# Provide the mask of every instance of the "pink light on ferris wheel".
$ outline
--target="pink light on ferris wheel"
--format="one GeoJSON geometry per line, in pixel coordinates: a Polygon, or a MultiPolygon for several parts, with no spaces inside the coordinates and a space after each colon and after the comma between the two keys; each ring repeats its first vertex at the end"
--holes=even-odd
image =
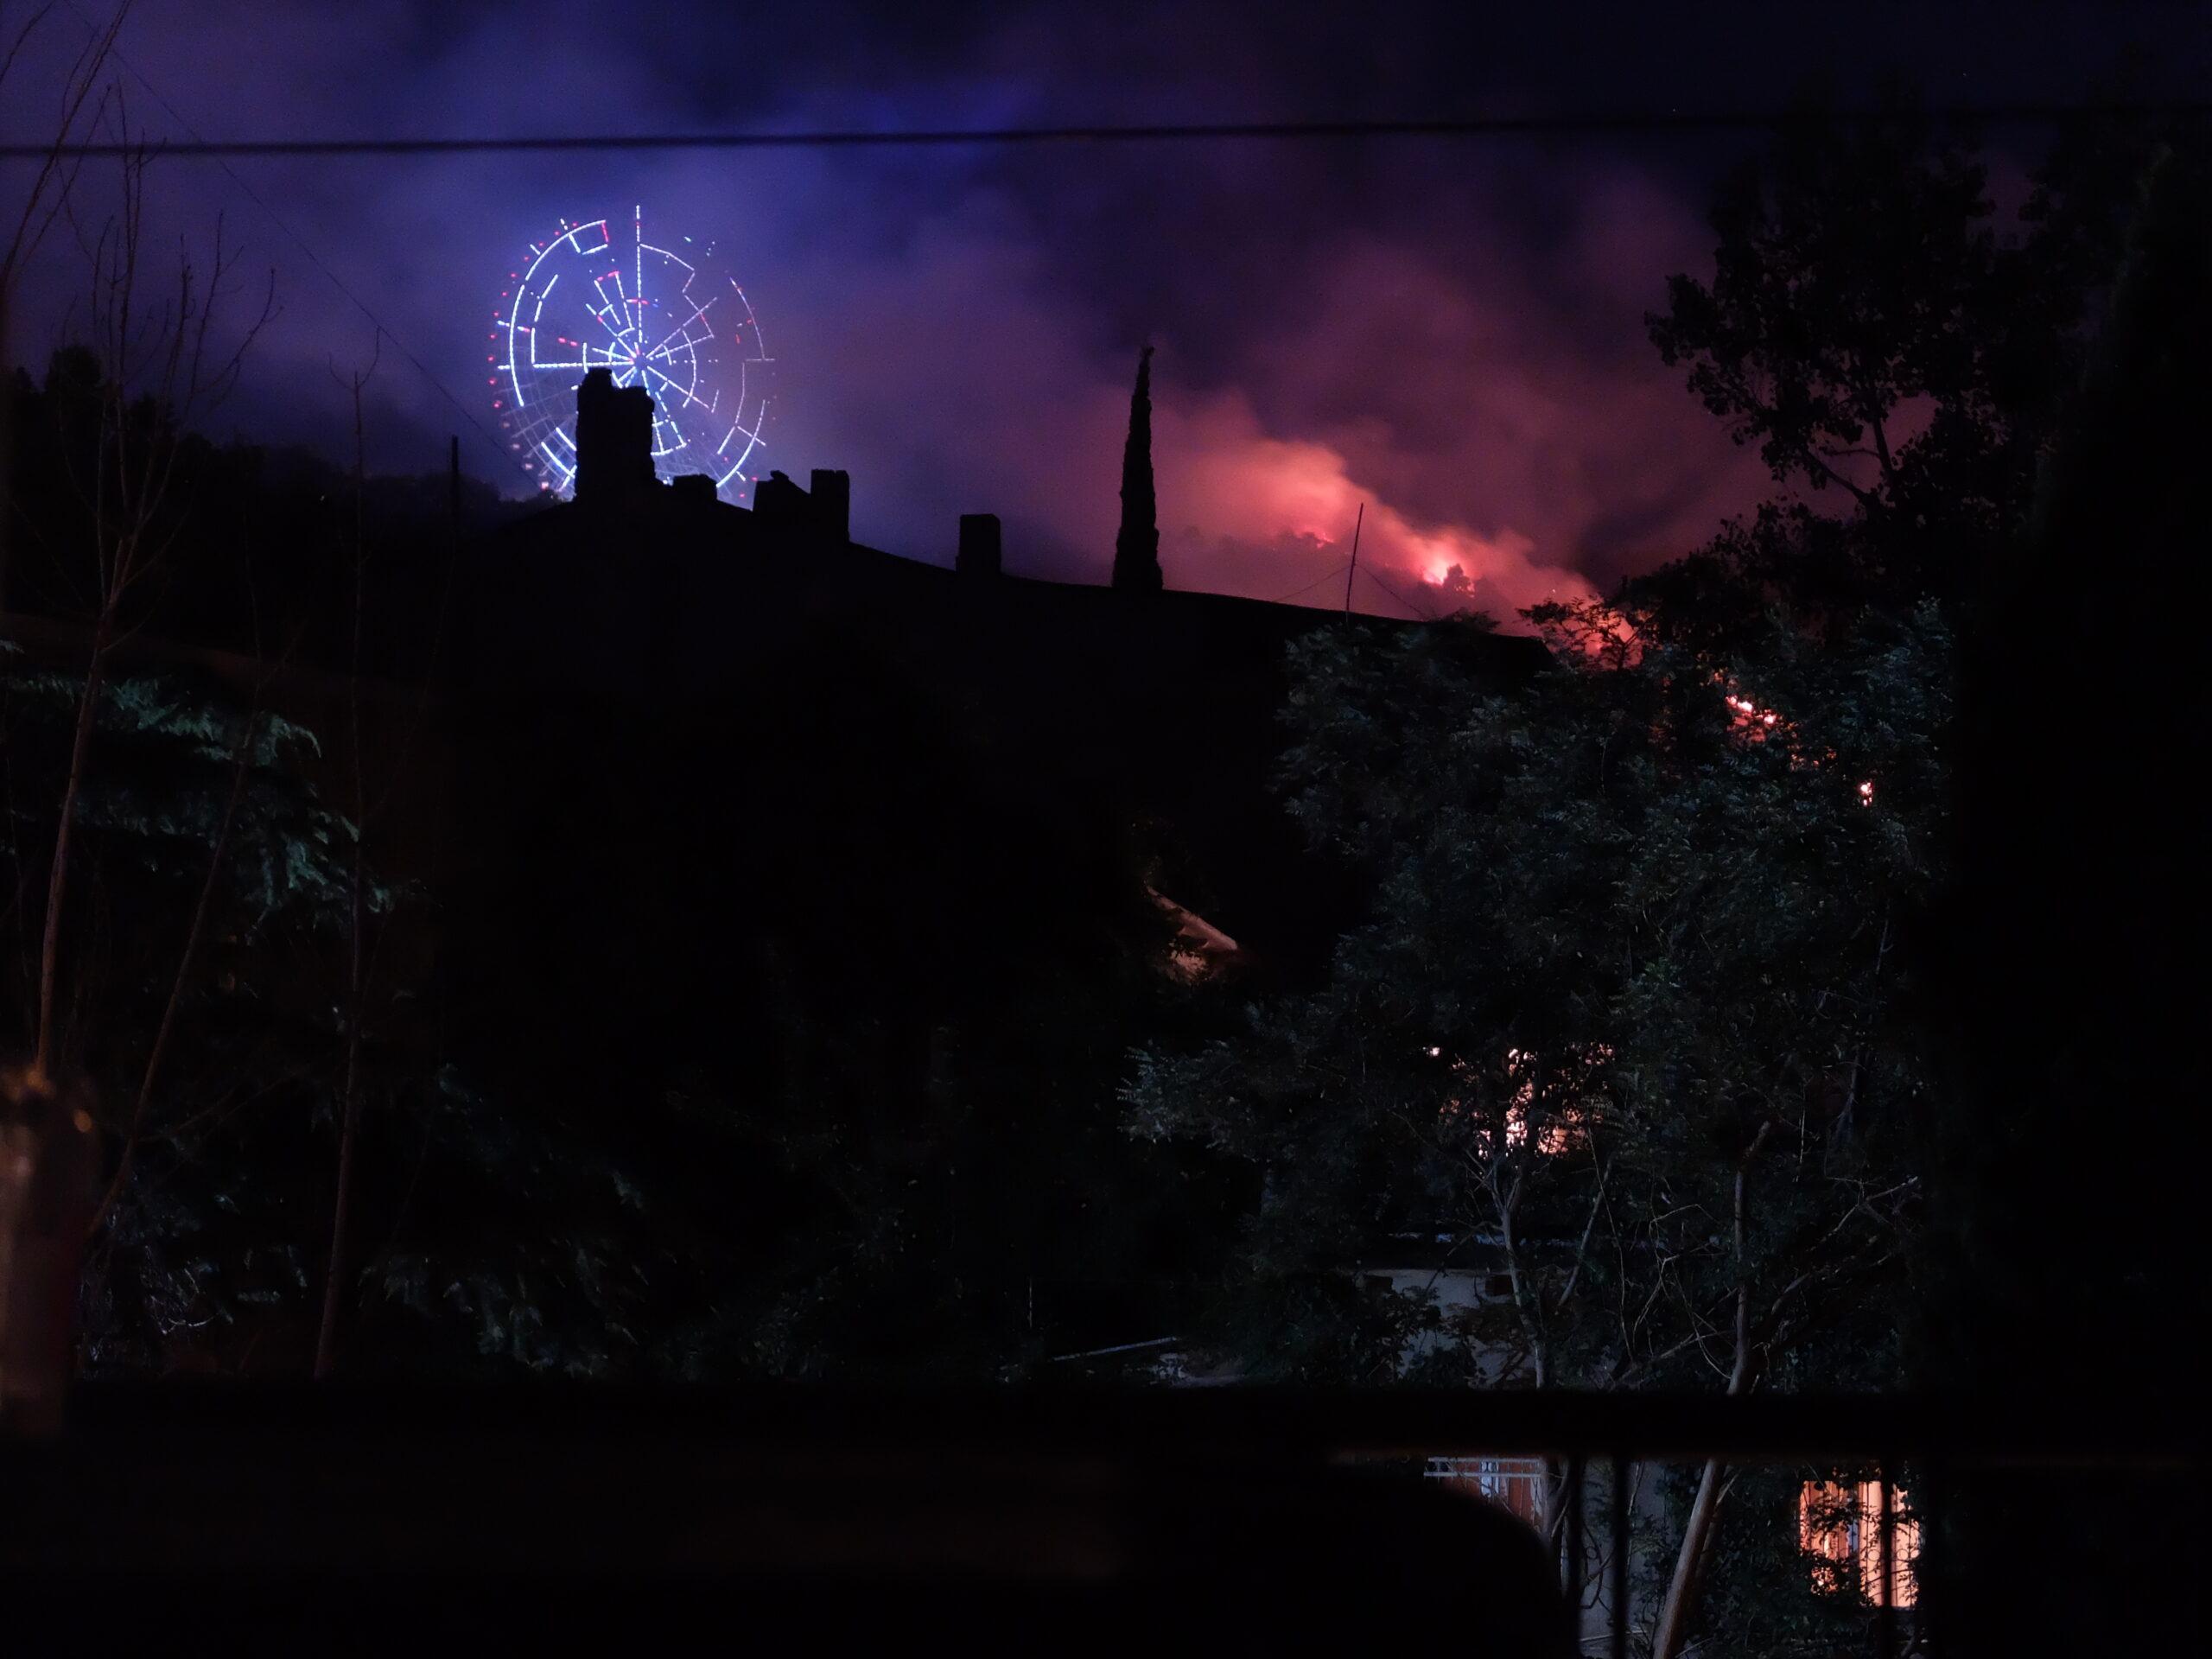
{"type": "Polygon", "coordinates": [[[664,481],[683,474],[708,474],[725,499],[744,502],[761,464],[775,369],[746,292],[710,244],[678,237],[680,250],[651,243],[638,207],[619,245],[607,219],[562,222],[559,234],[531,245],[532,261],[505,289],[493,336],[500,395],[493,403],[521,467],[543,490],[566,496],[574,486],[575,388],[589,370],[607,368],[618,386],[644,386],[654,401],[653,453],[656,472],[664,481]]]}

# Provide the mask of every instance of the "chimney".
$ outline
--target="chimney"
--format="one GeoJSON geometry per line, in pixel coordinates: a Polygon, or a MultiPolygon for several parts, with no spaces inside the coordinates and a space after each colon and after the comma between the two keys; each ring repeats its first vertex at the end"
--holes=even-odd
{"type": "Polygon", "coordinates": [[[577,391],[575,499],[587,505],[620,505],[632,501],[656,482],[652,458],[653,403],[643,387],[616,389],[609,369],[597,367],[588,372],[577,391]]]}
{"type": "Polygon", "coordinates": [[[849,543],[849,475],[845,470],[817,468],[810,473],[810,493],[817,528],[824,541],[840,547],[849,543]]]}
{"type": "Polygon", "coordinates": [[[758,518],[787,527],[802,527],[809,523],[812,509],[807,493],[781,471],[772,471],[768,478],[757,483],[753,496],[753,510],[758,518]]]}
{"type": "Polygon", "coordinates": [[[963,514],[959,518],[956,572],[965,576],[995,578],[1001,574],[1001,522],[995,513],[963,514]]]}
{"type": "Polygon", "coordinates": [[[671,481],[674,499],[679,505],[689,510],[699,510],[713,505],[718,499],[715,480],[710,474],[696,474],[678,476],[671,481]]]}

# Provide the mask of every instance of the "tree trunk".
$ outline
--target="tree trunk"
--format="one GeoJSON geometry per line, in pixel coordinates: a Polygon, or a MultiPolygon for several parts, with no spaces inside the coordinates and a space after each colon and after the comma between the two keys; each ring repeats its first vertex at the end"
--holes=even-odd
{"type": "MultiPolygon", "coordinates": [[[[352,381],[356,447],[354,474],[354,573],[347,702],[350,774],[354,841],[350,871],[348,988],[340,1152],[326,1283],[312,1375],[318,1381],[327,1377],[334,1368],[336,1326],[349,1239],[351,1202],[359,1111],[359,1072],[364,1003],[364,850],[366,810],[360,715],[362,656],[366,559],[364,518],[365,454],[361,393],[367,374],[357,374],[352,381]]],[[[381,331],[376,343],[380,358],[381,331]]]]}
{"type": "Polygon", "coordinates": [[[251,716],[233,766],[232,785],[179,962],[142,1077],[114,1173],[87,1229],[88,1238],[100,1230],[124,1188],[134,1159],[136,1147],[198,953],[226,855],[229,839],[249,778],[261,717],[257,708],[251,716]]]}
{"type": "Polygon", "coordinates": [[[45,909],[39,984],[38,1017],[32,1069],[35,1079],[50,1078],[54,1058],[54,1006],[58,985],[60,932],[73,842],[73,830],[97,718],[98,703],[104,683],[106,653],[112,632],[115,606],[104,603],[95,626],[84,688],[79,703],[68,770],[60,805],[45,909]]]}
{"type": "Polygon", "coordinates": [[[336,1326],[349,1230],[351,1189],[358,1123],[356,1083],[358,1039],[353,1028],[358,1014],[358,1007],[349,1011],[349,1027],[343,1090],[342,1123],[330,1251],[313,1370],[315,1379],[327,1379],[334,1367],[336,1326]]]}
{"type": "Polygon", "coordinates": [[[1716,1458],[1705,1461],[1654,1638],[1652,1659],[1675,1659],[1687,1637],[1688,1622],[1719,1501],[1723,1466],[1716,1458]]]}
{"type": "MultiPolygon", "coordinates": [[[[1699,1581],[1709,1549],[1726,1469],[1718,1459],[1708,1459],[1704,1465],[1654,1637],[1651,1659],[1677,1659],[1687,1640],[1699,1581]]],[[[1754,1370],[1749,1309],[1749,1275],[1745,1265],[1746,1189],[1750,1166],[1774,1127],[1770,1122],[1762,1126],[1738,1164],[1733,1191],[1733,1245],[1738,1265],[1733,1361],[1726,1393],[1731,1398],[1741,1395],[1749,1388],[1754,1370]]]]}

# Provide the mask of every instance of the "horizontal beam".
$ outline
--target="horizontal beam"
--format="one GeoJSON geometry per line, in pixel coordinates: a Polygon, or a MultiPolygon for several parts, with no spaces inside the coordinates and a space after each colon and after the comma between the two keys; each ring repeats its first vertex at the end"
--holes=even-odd
{"type": "Polygon", "coordinates": [[[861,1390],[816,1386],[720,1389],[556,1383],[481,1389],[170,1382],[81,1383],[71,1399],[71,1440],[90,1451],[139,1446],[164,1459],[180,1446],[226,1446],[225,1456],[251,1456],[257,1440],[304,1452],[319,1438],[350,1442],[456,1440],[632,1445],[641,1456],[705,1437],[724,1445],[1166,1452],[1170,1448],[1308,1457],[1553,1453],[1666,1460],[1718,1456],[1737,1462],[1936,1457],[1950,1466],[2179,1470],[2202,1460],[2202,1429],[2177,1402],[2134,1402],[2125,1413],[2087,1402],[2023,1406],[1902,1395],[1715,1395],[1401,1389],[1314,1392],[1263,1388],[1026,1386],[974,1389],[861,1390]]]}
{"type": "MultiPolygon", "coordinates": [[[[1428,118],[1060,125],[976,129],[850,130],[692,133],[207,140],[138,143],[93,143],[60,146],[58,154],[73,158],[218,159],[262,156],[332,157],[531,152],[712,150],[776,149],[920,148],[1118,143],[1560,137],[1772,130],[1809,120],[1846,124],[1880,120],[1891,112],[1879,110],[1820,111],[1699,111],[1669,110],[1428,118]]],[[[2212,104],[2021,104],[1929,108],[1918,112],[1937,121],[1980,125],[2063,124],[2085,121],[2193,118],[2212,113],[2212,104]]],[[[0,160],[36,160],[57,152],[46,144],[0,144],[0,160]]]]}

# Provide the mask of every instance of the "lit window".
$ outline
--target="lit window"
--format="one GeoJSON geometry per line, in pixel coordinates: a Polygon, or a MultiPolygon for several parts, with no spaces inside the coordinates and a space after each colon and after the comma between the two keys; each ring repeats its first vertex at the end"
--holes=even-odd
{"type": "MultiPolygon", "coordinates": [[[[1880,1600],[1885,1549],[1882,1535],[1880,1482],[1872,1479],[1849,1483],[1820,1480],[1804,1482],[1800,1493],[1800,1545],[1813,1558],[1812,1581],[1816,1589],[1834,1594],[1852,1591],[1874,1603],[1880,1600]]],[[[1916,1599],[1916,1562],[1922,1541],[1918,1520],[1910,1514],[1910,1494],[1898,1487],[1891,1493],[1891,1520],[1895,1559],[1891,1569],[1891,1605],[1902,1608],[1913,1606],[1916,1599]]]]}
{"type": "Polygon", "coordinates": [[[1426,1478],[1443,1482],[1450,1489],[1481,1497],[1535,1525],[1539,1522],[1544,1466],[1540,1459],[1432,1457],[1424,1471],[1426,1478]]]}

